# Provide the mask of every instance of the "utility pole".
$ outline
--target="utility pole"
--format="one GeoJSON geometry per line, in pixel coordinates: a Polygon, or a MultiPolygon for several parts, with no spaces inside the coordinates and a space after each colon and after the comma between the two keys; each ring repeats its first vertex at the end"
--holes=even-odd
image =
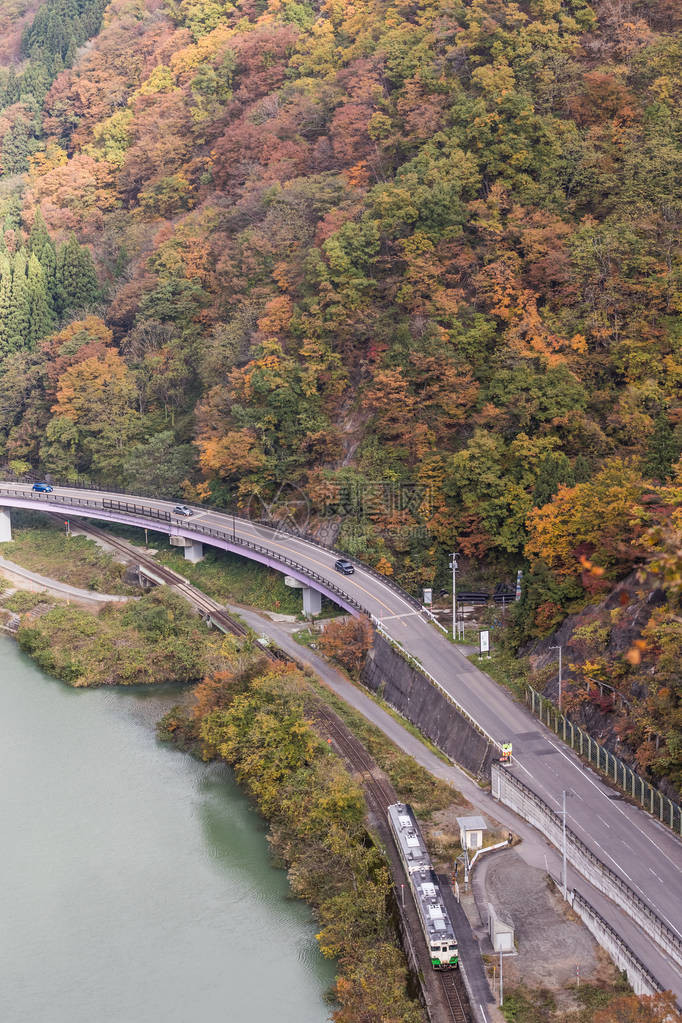
{"type": "Polygon", "coordinates": [[[562,816],[563,820],[562,829],[562,884],[564,901],[567,899],[567,860],[566,837],[566,791],[564,788],[563,793],[563,803],[562,816]]]}
{"type": "Polygon", "coordinates": [[[558,706],[560,711],[562,711],[562,646],[559,645],[549,647],[550,650],[558,650],[558,683],[559,687],[558,692],[558,706]]]}
{"type": "Polygon", "coordinates": [[[452,569],[452,633],[453,641],[457,640],[457,626],[456,603],[456,573],[458,565],[457,560],[458,555],[456,551],[451,556],[450,568],[452,569]]]}
{"type": "Polygon", "coordinates": [[[501,1008],[503,1005],[503,967],[502,952],[500,949],[499,979],[499,1004],[501,1008]]]}

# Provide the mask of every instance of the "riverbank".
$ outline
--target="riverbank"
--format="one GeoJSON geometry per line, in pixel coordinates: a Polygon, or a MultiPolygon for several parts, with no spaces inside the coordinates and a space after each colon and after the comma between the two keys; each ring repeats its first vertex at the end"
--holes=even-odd
{"type": "Polygon", "coordinates": [[[264,821],[225,765],[181,756],[155,740],[155,723],[185,690],[175,686],[84,689],[76,691],[44,675],[10,638],[0,636],[0,673],[3,711],[0,721],[0,809],[5,837],[0,865],[3,904],[0,934],[0,981],[2,985],[2,1023],[178,1023],[223,1017],[231,1022],[327,1023],[332,1010],[326,997],[336,970],[319,954],[311,910],[292,896],[284,871],[274,869],[264,821]]]}
{"type": "MultiPolygon", "coordinates": [[[[411,801],[422,818],[433,818],[432,838],[435,853],[441,855],[445,863],[451,862],[458,850],[451,837],[456,833],[456,823],[454,819],[453,802],[458,795],[448,788],[444,806],[438,807],[439,792],[435,791],[436,800],[434,804],[434,793],[433,778],[425,772],[420,776],[412,758],[392,748],[386,755],[388,772],[400,792],[401,798],[411,801]]],[[[213,750],[202,744],[201,736],[194,733],[196,714],[185,710],[183,714],[171,716],[170,730],[176,742],[206,756],[216,756],[238,766],[237,762],[223,755],[227,747],[223,741],[213,750]]],[[[284,862],[289,862],[293,880],[292,885],[296,891],[295,880],[304,869],[298,866],[296,858],[290,861],[288,857],[290,846],[295,850],[300,839],[299,822],[295,819],[293,838],[289,838],[287,828],[281,820],[273,819],[273,844],[284,862]],[[280,839],[284,842],[283,846],[277,845],[280,839]]],[[[268,700],[262,701],[260,692],[251,709],[254,719],[263,713],[267,717],[280,712],[268,700]]],[[[354,982],[366,986],[367,978],[352,959],[349,963],[351,981],[350,998],[354,982]]],[[[369,734],[366,724],[362,727],[357,720],[354,727],[360,730],[365,744],[377,745],[369,734]]],[[[304,723],[311,718],[311,705],[304,700],[304,723]]],[[[582,1012],[578,1015],[565,1017],[576,1022],[590,1019],[582,1012]]],[[[273,755],[281,753],[279,744],[275,743],[269,753],[273,755]]],[[[251,671],[254,681],[258,681],[257,667],[252,666],[251,671]]],[[[300,894],[308,899],[308,887],[307,882],[300,894]]],[[[565,998],[560,997],[558,1004],[563,1008],[566,1004],[565,998]]],[[[248,773],[241,780],[249,787],[248,773]]],[[[329,872],[327,866],[318,870],[324,874],[329,872]]],[[[346,974],[342,973],[339,984],[346,980],[346,974]]],[[[328,703],[330,695],[326,694],[321,697],[328,703]]],[[[435,773],[439,773],[446,766],[441,764],[435,773]]],[[[353,1015],[346,1017],[339,1015],[339,1019],[353,1019],[353,1015]]],[[[460,812],[466,809],[466,805],[459,804],[460,812]]],[[[254,629],[261,632],[254,618],[254,629]]],[[[228,707],[213,707],[221,712],[228,707]]],[[[258,791],[253,791],[254,798],[259,799],[258,791]]],[[[356,951],[355,944],[351,945],[354,956],[356,951]]],[[[551,958],[551,950],[546,950],[546,954],[551,958]]],[[[245,754],[247,761],[251,761],[250,755],[245,754]]],[[[297,805],[294,800],[291,805],[296,809],[297,805]]],[[[246,663],[244,656],[241,656],[242,663],[246,663]]],[[[384,738],[384,745],[391,747],[384,738]]],[[[518,1016],[519,1022],[526,1017],[518,1016]]],[[[371,1018],[382,1019],[381,1015],[371,1018]]],[[[454,773],[451,767],[447,773],[454,773]]],[[[560,1018],[552,1013],[552,1018],[560,1018]]],[[[354,1008],[358,1011],[359,1002],[354,1008]]],[[[305,860],[304,867],[309,868],[305,860]]],[[[317,903],[311,899],[316,908],[317,903]]]]}
{"type": "Polygon", "coordinates": [[[179,596],[161,587],[126,605],[108,604],[96,614],[75,606],[54,601],[37,617],[31,617],[31,599],[24,608],[17,607],[17,595],[5,602],[9,610],[23,611],[16,638],[22,650],[31,656],[41,669],[75,688],[108,685],[152,685],[167,682],[187,683],[197,681],[223,663],[223,636],[209,629],[179,596]]]}

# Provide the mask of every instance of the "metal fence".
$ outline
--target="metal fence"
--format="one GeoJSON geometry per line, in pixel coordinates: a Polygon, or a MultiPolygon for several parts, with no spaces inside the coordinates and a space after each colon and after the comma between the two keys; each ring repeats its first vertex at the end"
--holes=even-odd
{"type": "MultiPolygon", "coordinates": [[[[565,830],[569,862],[594,885],[615,902],[643,927],[647,928],[647,932],[678,964],[682,964],[682,939],[659,915],[625,880],[602,860],[570,827],[566,825],[565,830]],[[599,877],[591,876],[592,869],[599,877]]],[[[558,848],[564,828],[563,815],[549,807],[537,793],[512,773],[505,765],[492,763],[492,796],[509,806],[537,828],[558,848]],[[536,808],[536,815],[520,809],[519,804],[504,793],[504,784],[514,789],[536,808]]]]}
{"type": "Polygon", "coordinates": [[[527,685],[526,700],[533,713],[557,734],[581,756],[594,766],[625,793],[640,803],[642,807],[678,834],[682,835],[682,808],[666,796],[572,721],[549,700],[527,685]]]}
{"type": "MultiPolygon", "coordinates": [[[[418,610],[422,609],[421,601],[406,590],[390,576],[386,575],[339,547],[331,547],[321,541],[310,530],[286,528],[277,520],[272,518],[254,518],[246,515],[243,508],[225,508],[210,501],[203,505],[205,509],[263,526],[269,529],[274,533],[293,538],[307,540],[338,557],[345,557],[361,565],[362,569],[391,589],[411,606],[418,610]]],[[[160,501],[174,502],[178,500],[177,494],[169,496],[139,487],[135,494],[93,481],[83,477],[77,477],[72,480],[57,480],[50,476],[49,481],[51,485],[65,488],[96,492],[100,491],[133,499],[137,497],[160,501]]],[[[11,473],[0,464],[0,479],[10,483],[21,483],[30,484],[43,477],[33,472],[20,476],[11,473]]],[[[169,513],[159,514],[155,517],[164,518],[169,513]]]]}

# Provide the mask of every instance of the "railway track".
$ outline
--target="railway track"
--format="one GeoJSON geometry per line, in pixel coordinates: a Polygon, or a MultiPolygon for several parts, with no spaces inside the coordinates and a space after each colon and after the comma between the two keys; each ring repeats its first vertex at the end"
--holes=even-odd
{"type": "Polygon", "coordinates": [[[453,971],[445,973],[439,973],[444,998],[451,1012],[453,1023],[470,1023],[470,1016],[465,1007],[468,1001],[465,991],[463,999],[460,991],[464,986],[459,971],[453,971]]]}
{"type": "Polygon", "coordinates": [[[322,720],[338,750],[357,773],[363,775],[363,784],[376,810],[380,813],[382,821],[386,818],[388,807],[399,800],[389,781],[375,776],[375,763],[359,740],[340,725],[335,715],[323,707],[318,707],[315,712],[318,719],[322,720]]]}
{"type": "MultiPolygon", "coordinates": [[[[214,625],[238,637],[248,637],[249,631],[243,624],[227,613],[222,605],[193,586],[180,574],[160,564],[153,557],[144,554],[137,548],[103,530],[88,523],[81,522],[78,527],[81,531],[99,539],[134,563],[147,570],[152,578],[172,587],[193,605],[203,617],[210,619],[214,625]]],[[[273,648],[256,640],[255,645],[270,660],[274,662],[294,663],[293,659],[278,648],[273,648]]],[[[61,521],[58,516],[53,516],[57,521],[61,521]]]]}
{"type": "MultiPolygon", "coordinates": [[[[358,774],[362,775],[364,788],[375,810],[380,814],[382,821],[386,819],[388,807],[398,801],[398,796],[388,781],[376,777],[374,762],[360,741],[343,727],[333,713],[325,708],[316,708],[316,717],[323,722],[337,749],[358,774]]],[[[472,1018],[468,1005],[468,998],[462,977],[459,971],[433,972],[442,992],[444,1006],[449,1010],[449,1023],[471,1023],[472,1018]]]]}

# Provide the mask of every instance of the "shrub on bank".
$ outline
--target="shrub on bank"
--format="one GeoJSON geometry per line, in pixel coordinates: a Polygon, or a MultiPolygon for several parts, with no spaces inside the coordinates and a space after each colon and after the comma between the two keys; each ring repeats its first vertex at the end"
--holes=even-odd
{"type": "Polygon", "coordinates": [[[270,821],[272,847],[288,866],[292,891],[312,904],[321,925],[318,940],[324,956],[338,959],[340,970],[335,992],[339,1005],[333,1016],[338,1023],[418,1023],[422,1018],[421,1009],[407,994],[407,972],[391,916],[391,878],[382,856],[368,834],[364,823],[366,810],[363,794],[334,752],[315,733],[305,715],[305,700],[310,695],[305,681],[297,671],[268,668],[256,677],[247,669],[209,678],[197,688],[197,709],[191,718],[174,708],[162,722],[162,730],[184,746],[194,741],[204,759],[222,758],[233,766],[237,780],[250,791],[264,816],[270,821]]]}
{"type": "Polygon", "coordinates": [[[165,589],[158,589],[127,605],[109,604],[97,615],[70,605],[59,604],[41,617],[20,627],[17,638],[22,649],[32,657],[42,669],[73,686],[124,685],[195,681],[214,668],[220,659],[221,635],[210,632],[182,598],[165,589]]]}

